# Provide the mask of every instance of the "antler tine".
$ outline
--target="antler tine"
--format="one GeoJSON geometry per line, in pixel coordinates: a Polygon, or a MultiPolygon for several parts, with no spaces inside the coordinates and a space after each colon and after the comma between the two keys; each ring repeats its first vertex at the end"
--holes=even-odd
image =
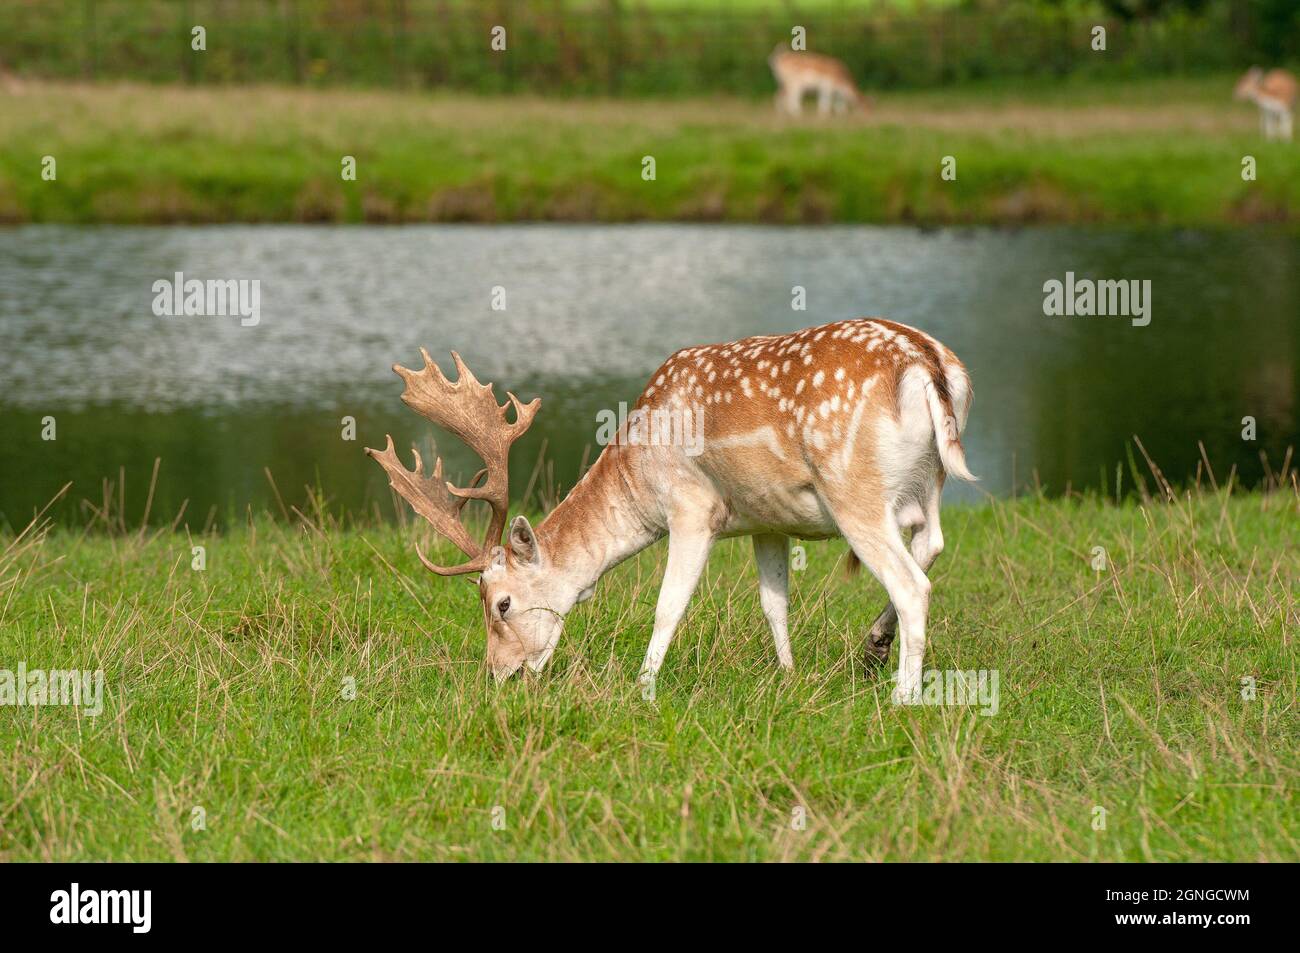
{"type": "MultiPolygon", "coordinates": [[[[461,489],[448,484],[448,491],[461,498],[491,501],[501,495],[503,500],[508,476],[506,466],[509,450],[514,441],[527,430],[540,407],[540,397],[527,404],[522,404],[513,393],[507,392],[510,403],[514,407],[516,418],[514,423],[506,423],[509,405],[498,405],[499,422],[497,433],[503,434],[499,443],[504,449],[498,451],[501,466],[492,466],[496,461],[488,459],[482,447],[466,437],[466,442],[472,446],[489,465],[485,470],[481,470],[474,482],[485,472],[489,474],[489,481],[482,486],[461,489]]],[[[492,385],[480,385],[486,387],[490,390],[492,385]]],[[[470,380],[474,380],[471,373],[470,380]]]]}
{"type": "Polygon", "coordinates": [[[482,550],[479,554],[469,561],[452,567],[445,567],[434,564],[424,556],[417,542],[415,546],[417,556],[425,567],[436,574],[446,577],[475,572],[481,572],[487,567],[487,549],[482,550]]]}
{"type": "MultiPolygon", "coordinates": [[[[456,435],[481,457],[485,465],[465,489],[448,483],[438,489],[439,501],[434,508],[438,516],[450,516],[455,524],[455,536],[446,531],[442,523],[429,515],[427,501],[416,502],[419,495],[428,491],[428,486],[412,486],[416,499],[395,482],[394,486],[416,510],[471,557],[470,562],[454,568],[437,567],[420,556],[427,567],[443,576],[485,569],[488,551],[499,543],[508,513],[508,457],[511,444],[528,429],[540,406],[540,398],[523,405],[513,393],[507,393],[509,403],[498,405],[491,383],[480,383],[456,351],[450,352],[457,371],[457,380],[450,381],[424,348],[419,349],[425,365],[418,372],[394,363],[393,369],[405,382],[401,400],[421,415],[456,435]],[[456,517],[469,499],[483,500],[491,506],[492,516],[482,546],[476,549],[461,544],[469,537],[456,517]],[[510,405],[514,407],[515,421],[506,420],[510,405]]],[[[441,478],[441,459],[433,476],[441,478]]]]}
{"type": "Polygon", "coordinates": [[[415,464],[414,470],[409,470],[402,464],[397,456],[391,435],[386,435],[386,446],[381,452],[368,447],[364,451],[379,463],[388,475],[390,486],[410,504],[412,508],[468,556],[475,558],[481,553],[458,518],[466,500],[457,498],[448,492],[449,485],[443,479],[442,459],[437,457],[432,475],[425,477],[423,461],[418,451],[412,448],[415,464]]]}

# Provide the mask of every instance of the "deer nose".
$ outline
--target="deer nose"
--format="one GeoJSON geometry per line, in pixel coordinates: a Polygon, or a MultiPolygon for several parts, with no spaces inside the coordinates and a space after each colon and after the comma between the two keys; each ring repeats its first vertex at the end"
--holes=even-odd
{"type": "Polygon", "coordinates": [[[490,657],[488,661],[488,666],[492,672],[494,679],[498,683],[502,683],[518,672],[522,665],[522,660],[515,662],[499,662],[490,657]]]}

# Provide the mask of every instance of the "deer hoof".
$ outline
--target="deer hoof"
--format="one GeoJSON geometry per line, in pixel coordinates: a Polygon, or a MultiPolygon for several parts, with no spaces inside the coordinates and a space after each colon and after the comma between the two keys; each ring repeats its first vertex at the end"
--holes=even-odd
{"type": "Polygon", "coordinates": [[[872,631],[868,636],[864,649],[864,663],[870,668],[883,666],[888,660],[893,639],[892,634],[879,633],[872,631]]]}

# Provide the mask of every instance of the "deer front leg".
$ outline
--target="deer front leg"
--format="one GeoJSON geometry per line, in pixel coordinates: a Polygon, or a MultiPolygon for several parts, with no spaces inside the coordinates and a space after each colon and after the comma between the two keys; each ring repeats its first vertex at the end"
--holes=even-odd
{"type": "Polygon", "coordinates": [[[786,102],[787,112],[791,115],[800,115],[802,111],[802,102],[805,91],[803,85],[800,83],[792,81],[786,86],[786,102]]]}
{"type": "Polygon", "coordinates": [[[643,683],[653,680],[661,665],[675,631],[703,572],[714,538],[712,530],[691,528],[670,528],[667,565],[657,604],[653,635],[641,670],[640,679],[643,683]]]}
{"type": "Polygon", "coordinates": [[[783,669],[793,670],[793,663],[787,626],[789,569],[789,537],[779,534],[755,534],[753,539],[760,589],[760,602],[773,636],[779,664],[783,669]]]}

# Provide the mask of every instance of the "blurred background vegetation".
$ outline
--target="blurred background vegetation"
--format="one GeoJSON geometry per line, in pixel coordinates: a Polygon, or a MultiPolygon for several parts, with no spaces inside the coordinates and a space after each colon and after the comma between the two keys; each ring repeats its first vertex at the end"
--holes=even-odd
{"type": "Polygon", "coordinates": [[[770,94],[772,87],[765,56],[796,24],[806,28],[810,49],[841,57],[866,89],[923,88],[994,79],[1018,80],[1078,74],[1116,78],[1225,72],[1257,62],[1273,64],[1300,61],[1300,2],[1291,0],[796,0],[324,0],[7,0],[0,7],[0,65],[20,77],[207,83],[261,83],[452,89],[484,93],[640,95],[770,94]],[[491,28],[507,24],[508,55],[482,56],[491,28]],[[203,25],[209,37],[207,55],[192,56],[188,39],[194,25],[203,25]],[[1107,27],[1107,52],[1100,56],[1089,46],[1093,25],[1107,27]]]}
{"type": "Polygon", "coordinates": [[[0,522],[20,526],[69,479],[93,499],[105,475],[149,487],[154,458],[166,460],[157,511],[229,514],[267,490],[264,467],[287,487],[322,486],[353,509],[390,496],[380,476],[333,427],[343,414],[360,414],[373,437],[415,435],[385,368],[417,343],[480,348],[484,368],[549,401],[552,412],[518,453],[522,487],[546,445],[560,486],[577,479],[595,412],[634,394],[667,341],[721,340],[790,328],[789,288],[817,273],[819,314],[886,313],[936,332],[966,356],[998,414],[970,445],[987,447],[986,487],[1016,490],[1031,470],[1051,489],[1104,485],[1138,433],[1171,477],[1196,479],[1200,446],[1250,484],[1296,442],[1300,237],[1300,143],[1264,140],[1256,107],[1231,96],[1246,65],[1300,65],[1300,0],[348,0],[0,0],[0,379],[14,383],[0,398],[0,522]],[[149,309],[151,281],[177,272],[266,275],[270,366],[253,369],[244,343],[201,364],[232,371],[212,392],[196,393],[188,363],[213,337],[212,328],[185,322],[163,330],[149,309]],[[1064,273],[1155,276],[1171,337],[1041,324],[1041,282],[1064,273]],[[812,49],[841,56],[872,98],[870,108],[836,117],[778,115],[767,57],[801,25],[812,49]],[[482,289],[506,281],[535,287],[517,299],[500,341],[487,334],[482,289]],[[470,223],[483,229],[204,229],[224,223],[470,223]],[[84,408],[61,410],[59,443],[38,440],[40,418],[85,378],[84,408]],[[629,354],[629,327],[656,332],[620,377],[609,372],[609,354],[629,354]],[[922,225],[920,231],[818,230],[815,226],[866,223],[922,225]],[[1244,413],[1270,421],[1258,444],[1240,438],[1244,413]],[[692,223],[799,225],[799,230],[696,229],[692,223]],[[324,357],[321,374],[294,373],[302,347],[324,357]],[[568,223],[660,222],[649,229],[569,229],[568,223]],[[149,360],[112,382],[102,368],[127,366],[142,346],[149,360]],[[508,53],[488,48],[495,25],[507,26],[508,53]],[[179,225],[174,229],[79,229],[79,225],[179,225]],[[557,349],[560,338],[591,347],[576,358],[557,349]],[[1094,26],[1106,26],[1106,52],[1090,48],[1094,26]],[[206,50],[191,50],[193,26],[206,28],[206,50]],[[1013,226],[1007,236],[969,225],[1013,226]],[[1046,349],[1028,359],[1027,335],[1046,349]]]}

